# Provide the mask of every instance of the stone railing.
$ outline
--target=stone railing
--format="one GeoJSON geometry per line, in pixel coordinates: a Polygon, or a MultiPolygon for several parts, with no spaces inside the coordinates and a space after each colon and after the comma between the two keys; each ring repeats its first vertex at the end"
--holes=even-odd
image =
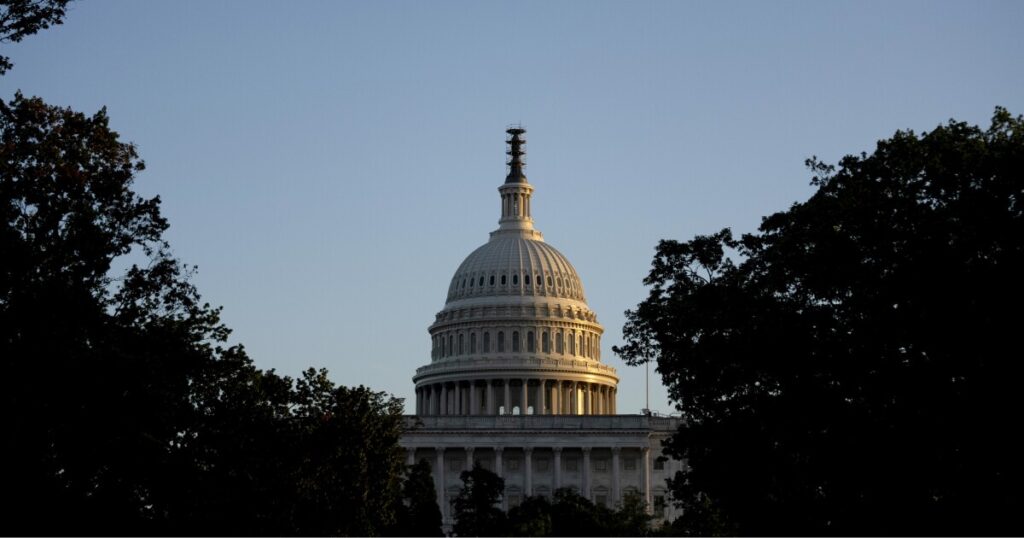
{"type": "Polygon", "coordinates": [[[439,374],[457,372],[469,370],[475,372],[486,371],[517,370],[525,368],[533,370],[565,370],[580,371],[610,375],[615,375],[615,368],[606,364],[590,359],[563,359],[532,357],[494,358],[468,357],[466,358],[449,358],[417,368],[416,378],[427,374],[439,374]]]}
{"type": "Polygon", "coordinates": [[[655,417],[647,415],[544,415],[450,416],[405,416],[406,429],[413,431],[442,430],[545,430],[641,430],[672,431],[678,428],[683,420],[677,417],[655,417]]]}

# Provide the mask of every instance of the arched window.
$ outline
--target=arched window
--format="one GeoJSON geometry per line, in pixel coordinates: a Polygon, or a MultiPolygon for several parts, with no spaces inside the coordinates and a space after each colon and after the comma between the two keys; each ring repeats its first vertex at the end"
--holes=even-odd
{"type": "Polygon", "coordinates": [[[490,333],[488,332],[484,332],[483,339],[483,353],[489,353],[490,351],[490,333]]]}
{"type": "Polygon", "coordinates": [[[552,279],[550,275],[548,275],[546,279],[547,281],[547,286],[551,287],[552,285],[552,279]]]}
{"type": "Polygon", "coordinates": [[[527,331],[527,351],[533,353],[531,352],[535,352],[535,337],[533,331],[527,331]]]}
{"type": "Polygon", "coordinates": [[[474,332],[470,334],[470,348],[469,352],[472,354],[476,354],[476,333],[474,332]]]}
{"type": "Polygon", "coordinates": [[[519,335],[518,331],[513,331],[511,336],[512,340],[512,352],[520,352],[520,346],[519,335]]]}
{"type": "Polygon", "coordinates": [[[571,355],[575,355],[575,339],[574,332],[570,331],[568,338],[568,353],[571,355]]]}
{"type": "Polygon", "coordinates": [[[466,281],[464,278],[462,281],[461,287],[464,288],[466,287],[466,281]]]}
{"type": "Polygon", "coordinates": [[[445,356],[445,340],[443,335],[439,337],[440,343],[440,347],[439,356],[441,357],[445,356]]]}
{"type": "Polygon", "coordinates": [[[545,331],[542,334],[542,352],[546,353],[550,353],[550,338],[549,333],[545,331]]]}
{"type": "Polygon", "coordinates": [[[499,331],[497,335],[497,352],[504,352],[505,348],[504,335],[504,331],[499,331]]]}
{"type": "Polygon", "coordinates": [[[460,333],[458,336],[458,355],[462,355],[464,352],[464,335],[460,333]]]}
{"type": "Polygon", "coordinates": [[[482,275],[479,279],[479,286],[483,286],[484,284],[484,278],[482,275]]]}
{"type": "Polygon", "coordinates": [[[448,356],[452,356],[453,346],[453,337],[450,333],[448,336],[448,356]]]}
{"type": "Polygon", "coordinates": [[[503,274],[501,277],[501,285],[506,285],[507,280],[507,276],[503,274]]]}
{"type": "Polygon", "coordinates": [[[528,286],[531,284],[531,278],[529,274],[525,274],[527,275],[524,275],[524,284],[528,286]]]}
{"type": "Polygon", "coordinates": [[[495,286],[495,276],[493,275],[491,275],[489,281],[489,285],[493,286],[494,284],[495,286]]]}
{"type": "Polygon", "coordinates": [[[564,336],[562,331],[560,331],[556,334],[555,341],[555,351],[560,354],[564,353],[564,343],[563,345],[564,336]]]}
{"type": "Polygon", "coordinates": [[[472,288],[474,285],[474,279],[471,277],[469,280],[469,286],[472,288]]]}
{"type": "Polygon", "coordinates": [[[584,353],[584,349],[583,347],[584,343],[584,339],[582,333],[578,336],[577,346],[578,354],[582,356],[584,353]]]}
{"type": "Polygon", "coordinates": [[[518,274],[513,274],[512,277],[512,285],[518,285],[518,274]]]}

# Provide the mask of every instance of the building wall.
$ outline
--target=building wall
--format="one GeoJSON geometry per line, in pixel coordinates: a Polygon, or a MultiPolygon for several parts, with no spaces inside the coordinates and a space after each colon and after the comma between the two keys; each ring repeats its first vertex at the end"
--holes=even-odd
{"type": "Polygon", "coordinates": [[[683,469],[684,462],[671,459],[659,461],[663,456],[661,442],[678,428],[681,419],[637,415],[580,416],[452,416],[408,417],[408,424],[414,425],[401,441],[408,452],[409,463],[426,459],[431,465],[446,526],[452,524],[450,503],[462,489],[461,472],[470,469],[473,461],[503,477],[506,485],[501,507],[507,511],[529,495],[550,497],[558,487],[570,487],[597,504],[615,507],[630,490],[644,498],[655,513],[669,520],[678,515],[672,507],[659,508],[667,498],[666,479],[683,469]]]}

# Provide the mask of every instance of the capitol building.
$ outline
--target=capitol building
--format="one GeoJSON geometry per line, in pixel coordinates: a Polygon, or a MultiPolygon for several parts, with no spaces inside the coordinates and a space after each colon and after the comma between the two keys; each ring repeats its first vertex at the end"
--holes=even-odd
{"type": "Polygon", "coordinates": [[[550,496],[557,488],[571,488],[596,503],[614,508],[629,492],[641,496],[658,518],[671,519],[677,515],[667,503],[666,479],[682,468],[683,463],[661,455],[661,442],[677,430],[680,418],[617,414],[618,377],[614,368],[601,361],[602,326],[586,301],[582,281],[574,266],[535,229],[531,211],[533,188],[524,174],[524,128],[508,128],[508,174],[500,188],[500,223],[487,242],[469,254],[458,267],[448,287],[447,300],[429,328],[431,341],[430,362],[415,370],[415,415],[406,417],[408,430],[401,441],[411,463],[425,458],[431,465],[446,529],[452,524],[450,502],[461,490],[460,473],[477,463],[505,478],[502,509],[509,510],[527,496],[550,496]]]}

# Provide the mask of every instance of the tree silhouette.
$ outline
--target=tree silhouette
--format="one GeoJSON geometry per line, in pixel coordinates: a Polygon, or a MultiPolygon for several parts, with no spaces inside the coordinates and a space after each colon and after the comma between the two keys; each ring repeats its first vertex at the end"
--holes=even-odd
{"type": "Polygon", "coordinates": [[[424,459],[409,467],[403,486],[403,504],[398,507],[397,523],[394,528],[388,530],[388,534],[392,536],[443,536],[442,527],[442,515],[437,500],[435,485],[431,473],[431,468],[428,462],[424,459]]]}
{"type": "Polygon", "coordinates": [[[837,168],[809,159],[817,192],[807,201],[763,219],[759,232],[735,238],[728,229],[685,242],[661,241],[645,284],[652,286],[648,298],[626,314],[625,345],[615,349],[630,365],[653,360],[686,422],[667,447],[672,455],[689,459],[689,469],[672,480],[673,495],[697,529],[745,534],[1020,534],[1024,529],[1015,514],[1024,497],[1018,485],[1023,478],[1015,386],[1024,372],[1014,353],[1024,321],[1019,305],[1024,297],[1024,122],[998,107],[988,130],[953,121],[921,135],[902,131],[878,143],[875,153],[844,157],[837,168]]]}
{"type": "Polygon", "coordinates": [[[224,346],[229,331],[219,320],[219,310],[203,302],[188,278],[192,271],[172,257],[162,235],[167,226],[156,198],[140,198],[131,188],[136,174],[145,168],[133,145],[121,142],[103,110],[91,117],[17,94],[9,103],[0,102],[0,353],[0,363],[9,381],[0,399],[11,418],[0,441],[0,470],[5,529],[13,534],[172,534],[377,535],[393,525],[400,498],[403,451],[397,444],[402,431],[401,401],[363,387],[336,387],[324,372],[309,370],[297,381],[255,368],[241,346],[224,346]],[[130,255],[139,262],[121,273],[111,274],[116,261],[130,255]]]}
{"type": "MultiPolygon", "coordinates": [[[[24,38],[52,25],[61,25],[66,11],[66,7],[70,0],[1,0],[0,5],[0,44],[20,42],[24,38]]],[[[13,66],[9,57],[0,55],[0,75],[4,75],[13,66]]]]}
{"type": "Polygon", "coordinates": [[[501,536],[507,534],[507,519],[505,513],[497,506],[504,492],[504,480],[496,474],[481,467],[479,462],[475,462],[471,470],[462,472],[460,477],[464,485],[458,496],[452,502],[455,534],[459,536],[501,536]]]}

